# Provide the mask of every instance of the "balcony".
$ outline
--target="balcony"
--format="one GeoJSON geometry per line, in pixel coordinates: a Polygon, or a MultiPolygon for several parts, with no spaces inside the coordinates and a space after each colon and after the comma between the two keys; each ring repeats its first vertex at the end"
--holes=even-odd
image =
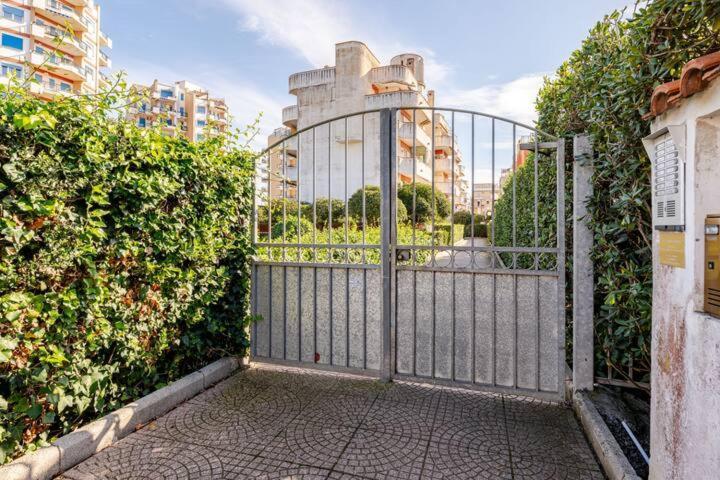
{"type": "Polygon", "coordinates": [[[64,86],[60,83],[51,84],[47,82],[38,83],[33,81],[30,85],[30,92],[42,98],[51,99],[59,95],[66,96],[70,96],[80,94],[79,90],[73,88],[64,86]]]}
{"type": "Polygon", "coordinates": [[[286,127],[297,128],[298,116],[298,105],[292,105],[287,107],[283,108],[282,113],[282,122],[286,127]]]}
{"type": "Polygon", "coordinates": [[[326,84],[334,83],[335,79],[335,67],[328,67],[326,68],[313,70],[294,74],[289,77],[289,93],[295,95],[299,89],[326,84]]]}
{"type": "Polygon", "coordinates": [[[74,6],[58,0],[29,0],[32,7],[43,11],[46,16],[53,21],[61,25],[70,27],[75,31],[86,31],[86,20],[76,11],[74,6]]]}
{"type": "Polygon", "coordinates": [[[87,54],[88,46],[85,42],[80,39],[73,36],[69,30],[46,25],[44,26],[33,24],[32,29],[33,35],[49,40],[59,51],[72,55],[79,56],[87,54]]]}
{"type": "Polygon", "coordinates": [[[413,137],[414,135],[414,143],[416,148],[423,147],[430,151],[431,145],[431,141],[430,137],[421,127],[416,125],[415,130],[413,135],[413,126],[412,122],[402,122],[400,125],[398,134],[401,141],[409,147],[413,147],[413,137]]]}
{"type": "Polygon", "coordinates": [[[169,102],[176,102],[177,98],[174,93],[170,96],[165,96],[161,95],[160,91],[153,91],[151,95],[152,99],[159,100],[169,102]]]}
{"type": "Polygon", "coordinates": [[[74,81],[85,81],[85,74],[84,70],[70,59],[54,55],[50,55],[33,52],[32,51],[30,63],[36,66],[41,66],[74,81]]]}
{"type": "Polygon", "coordinates": [[[99,63],[100,67],[108,68],[112,68],[112,63],[108,55],[102,51],[100,51],[99,54],[100,61],[99,63]]]}
{"type": "Polygon", "coordinates": [[[422,158],[407,156],[398,156],[398,173],[400,176],[403,183],[412,183],[413,179],[413,166],[415,169],[415,179],[416,183],[431,183],[432,179],[432,167],[424,162],[422,158]]]}
{"type": "Polygon", "coordinates": [[[113,44],[112,40],[108,35],[101,31],[99,33],[100,43],[100,47],[103,47],[111,49],[113,48],[113,44]]]}
{"type": "Polygon", "coordinates": [[[378,86],[394,86],[411,88],[417,88],[417,82],[412,71],[407,66],[401,65],[389,65],[373,68],[369,73],[369,80],[371,84],[378,86]]]}
{"type": "Polygon", "coordinates": [[[427,102],[421,93],[412,91],[398,91],[394,92],[366,95],[365,98],[365,106],[366,110],[370,110],[388,108],[400,108],[422,106],[427,106],[427,102]]]}

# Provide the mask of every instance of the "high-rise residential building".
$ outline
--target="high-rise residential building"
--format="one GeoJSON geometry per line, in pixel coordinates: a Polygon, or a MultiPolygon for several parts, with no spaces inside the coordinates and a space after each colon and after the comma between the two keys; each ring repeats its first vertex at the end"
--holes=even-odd
{"type": "Polygon", "coordinates": [[[103,49],[113,48],[111,39],[101,31],[100,7],[92,0],[3,0],[0,4],[2,11],[0,18],[0,83],[7,83],[10,77],[22,78],[32,93],[44,99],[51,99],[58,95],[66,95],[94,93],[109,82],[102,69],[111,67],[111,61],[103,49]]]}
{"type": "MultiPolygon", "coordinates": [[[[410,53],[394,56],[388,65],[383,65],[363,42],[351,41],[335,45],[335,66],[297,73],[289,76],[289,93],[297,98],[296,103],[283,109],[282,120],[285,127],[276,129],[268,138],[269,145],[291,136],[297,131],[333,118],[364,111],[393,107],[400,108],[398,116],[398,180],[403,183],[415,182],[435,185],[438,190],[455,199],[456,210],[469,208],[469,185],[466,179],[459,146],[448,123],[443,115],[428,109],[404,110],[403,107],[433,107],[435,92],[426,90],[424,75],[424,59],[419,55],[410,53]],[[432,151],[433,123],[435,143],[432,151]]],[[[344,162],[346,151],[349,164],[356,166],[365,161],[365,178],[360,168],[348,168],[348,189],[350,194],[365,185],[379,185],[380,152],[378,115],[367,115],[364,122],[359,116],[348,117],[346,133],[343,121],[333,124],[329,135],[319,128],[313,144],[318,157],[329,151],[332,159],[340,158],[344,161],[327,165],[328,161],[318,161],[313,171],[306,161],[297,172],[297,154],[300,149],[300,158],[311,158],[313,140],[307,135],[290,139],[284,151],[276,150],[270,153],[270,194],[272,198],[295,198],[298,178],[301,186],[311,184],[315,174],[317,186],[328,184],[329,173],[335,179],[345,177],[344,162]]],[[[308,188],[300,188],[301,202],[312,202],[312,191],[308,188]]],[[[334,198],[345,192],[330,192],[334,198]]]]}
{"type": "Polygon", "coordinates": [[[475,183],[473,187],[473,196],[472,200],[474,204],[473,210],[475,214],[487,216],[491,214],[493,207],[493,198],[496,202],[502,194],[498,185],[493,185],[493,183],[486,182],[484,183],[475,183]]]}
{"type": "Polygon", "coordinates": [[[151,86],[134,85],[133,89],[139,94],[141,99],[137,104],[130,107],[127,118],[135,123],[140,127],[148,127],[159,124],[168,135],[175,135],[179,132],[191,141],[198,141],[208,137],[225,134],[228,130],[229,118],[229,111],[224,99],[211,97],[206,89],[184,80],[171,83],[162,83],[155,79],[151,86]]]}

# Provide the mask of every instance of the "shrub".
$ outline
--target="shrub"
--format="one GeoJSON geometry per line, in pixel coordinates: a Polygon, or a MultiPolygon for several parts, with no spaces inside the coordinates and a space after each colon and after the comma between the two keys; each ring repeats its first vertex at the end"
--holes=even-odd
{"type": "MultiPolygon", "coordinates": [[[[378,186],[369,185],[365,187],[365,216],[368,226],[376,226],[380,224],[381,193],[378,186]]],[[[358,224],[362,224],[363,216],[363,188],[358,190],[349,198],[348,205],[349,214],[358,224]]],[[[402,223],[407,222],[407,211],[403,202],[397,202],[397,222],[402,223]]]]}
{"type": "MultiPolygon", "coordinates": [[[[433,215],[433,201],[432,186],[424,184],[405,184],[398,189],[398,197],[405,206],[408,217],[412,222],[413,218],[413,192],[415,187],[415,223],[422,224],[431,222],[433,215]]],[[[435,192],[435,222],[439,223],[446,219],[451,213],[451,205],[446,195],[442,192],[436,189],[435,192]]]]}
{"type": "Polygon", "coordinates": [[[461,210],[455,212],[453,216],[453,222],[456,224],[469,225],[471,222],[472,216],[471,212],[465,210],[461,210]]]}
{"type": "MultiPolygon", "coordinates": [[[[291,238],[297,238],[298,229],[299,227],[301,236],[310,232],[312,232],[313,227],[311,222],[302,217],[298,220],[296,212],[294,217],[286,217],[286,221],[284,223],[284,230],[286,243],[291,238]]],[[[282,215],[279,222],[272,225],[272,240],[281,240],[283,237],[283,226],[282,215]]]]}
{"type": "MultiPolygon", "coordinates": [[[[345,223],[345,204],[342,200],[333,198],[330,203],[327,198],[317,198],[315,204],[317,225],[327,226],[330,218],[330,213],[332,213],[332,226],[337,227],[345,223]],[[332,207],[332,212],[330,212],[330,204],[332,207]]],[[[312,221],[312,214],[313,216],[312,206],[310,206],[309,213],[309,220],[312,221]]]]}
{"type": "Polygon", "coordinates": [[[596,25],[582,44],[545,84],[538,95],[539,128],[559,136],[568,137],[586,131],[593,137],[596,154],[593,196],[588,205],[591,225],[596,237],[592,256],[595,266],[595,300],[596,364],[599,374],[606,374],[608,366],[623,376],[630,366],[639,375],[635,379],[647,381],[650,365],[652,278],[650,184],[650,165],[641,143],[641,138],[649,133],[649,123],[642,118],[649,108],[653,88],[659,84],[679,78],[683,66],[687,61],[720,49],[720,3],[683,0],[654,0],[627,19],[617,11],[596,25]]]}
{"type": "Polygon", "coordinates": [[[488,237],[487,224],[485,223],[475,223],[474,226],[474,234],[471,233],[472,229],[473,229],[473,225],[469,224],[464,226],[464,237],[486,238],[488,237]]]}
{"type": "Polygon", "coordinates": [[[124,92],[107,92],[96,97],[74,97],[44,103],[16,89],[0,85],[0,311],[3,317],[0,323],[0,463],[45,443],[224,355],[243,355],[248,344],[246,334],[249,278],[246,259],[251,252],[249,218],[252,200],[252,165],[249,152],[236,150],[226,139],[217,138],[198,143],[163,136],[159,129],[140,129],[117,118],[112,106],[127,102],[124,92]]]}

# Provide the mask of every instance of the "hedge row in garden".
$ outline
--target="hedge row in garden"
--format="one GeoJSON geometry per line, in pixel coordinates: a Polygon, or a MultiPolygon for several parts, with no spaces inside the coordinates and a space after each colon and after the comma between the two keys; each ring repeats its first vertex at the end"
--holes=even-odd
{"type": "MultiPolygon", "coordinates": [[[[539,129],[570,139],[573,134],[587,132],[593,136],[596,154],[593,197],[588,205],[594,234],[596,363],[599,375],[607,375],[609,369],[622,379],[632,366],[636,380],[648,380],[650,365],[651,308],[652,282],[650,186],[650,164],[640,140],[649,133],[649,122],[642,119],[649,109],[651,92],[659,84],[679,78],[683,65],[689,60],[720,49],[720,1],[656,0],[634,12],[615,12],[596,25],[582,44],[545,84],[538,95],[539,129]]],[[[520,168],[518,178],[529,173],[520,168]]],[[[498,212],[506,222],[508,212],[498,212]]],[[[519,234],[524,238],[527,228],[519,234]]]]}
{"type": "Polygon", "coordinates": [[[233,148],[225,138],[193,144],[182,138],[165,138],[158,130],[140,129],[117,118],[116,106],[128,100],[121,90],[89,98],[75,98],[46,103],[0,85],[0,323],[0,463],[38,447],[92,419],[160,387],[178,377],[224,355],[243,355],[248,343],[244,330],[247,320],[248,278],[246,257],[251,253],[248,224],[252,202],[251,153],[233,148]]]}

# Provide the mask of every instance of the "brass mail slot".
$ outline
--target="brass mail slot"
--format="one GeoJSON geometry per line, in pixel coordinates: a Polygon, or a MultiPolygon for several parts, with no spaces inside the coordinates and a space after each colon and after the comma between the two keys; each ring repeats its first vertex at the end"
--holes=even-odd
{"type": "Polygon", "coordinates": [[[720,317],[720,213],[713,215],[707,215],[705,223],[705,286],[704,307],[706,312],[716,317],[720,317]]]}

